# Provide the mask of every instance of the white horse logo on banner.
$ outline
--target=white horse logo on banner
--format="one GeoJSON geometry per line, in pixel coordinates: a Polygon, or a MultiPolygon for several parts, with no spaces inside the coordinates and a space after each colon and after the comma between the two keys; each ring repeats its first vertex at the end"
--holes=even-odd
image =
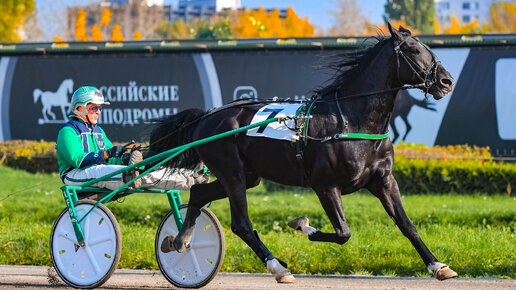
{"type": "Polygon", "coordinates": [[[44,91],[36,88],[33,92],[34,104],[41,98],[42,108],[42,112],[43,118],[38,118],[38,124],[42,125],[47,123],[54,124],[64,123],[67,122],[66,114],[66,108],[70,108],[69,96],[73,91],[73,79],[65,79],[61,84],[56,92],[44,91]],[[56,115],[52,111],[52,107],[57,106],[61,108],[62,115],[62,119],[56,119],[56,115]],[[51,120],[47,117],[50,116],[51,120]]]}

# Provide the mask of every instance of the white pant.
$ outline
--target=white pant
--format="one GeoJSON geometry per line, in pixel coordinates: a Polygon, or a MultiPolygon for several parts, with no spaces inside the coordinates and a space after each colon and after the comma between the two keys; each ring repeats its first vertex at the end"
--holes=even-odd
{"type": "MultiPolygon", "coordinates": [[[[149,173],[141,178],[142,182],[141,188],[171,190],[189,190],[191,186],[198,182],[194,176],[195,171],[186,169],[176,169],[174,170],[162,167],[157,167],[159,168],[149,173]]],[[[122,165],[98,165],[82,169],[74,169],[65,175],[64,182],[65,184],[71,186],[79,186],[88,181],[101,177],[118,170],[127,167],[122,165]]],[[[120,187],[124,184],[121,173],[112,177],[106,181],[100,181],[90,186],[94,187],[107,188],[107,189],[114,190],[120,187]]],[[[204,179],[199,182],[205,182],[208,180],[204,179]]]]}

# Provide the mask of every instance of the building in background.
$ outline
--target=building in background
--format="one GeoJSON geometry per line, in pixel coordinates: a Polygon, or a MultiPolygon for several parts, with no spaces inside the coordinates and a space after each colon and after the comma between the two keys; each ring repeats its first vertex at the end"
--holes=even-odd
{"type": "Polygon", "coordinates": [[[183,8],[188,7],[195,7],[213,10],[220,12],[226,9],[233,9],[233,10],[241,8],[241,0],[179,0],[178,6],[183,8]]]}
{"type": "MultiPolygon", "coordinates": [[[[134,2],[140,2],[142,1],[134,0],[102,0],[101,3],[101,4],[105,6],[109,6],[111,4],[131,4],[134,2]]],[[[163,6],[164,4],[164,0],[146,0],[142,2],[148,6],[163,6]]]]}
{"type": "Polygon", "coordinates": [[[462,0],[435,0],[435,8],[436,20],[444,27],[449,27],[451,24],[451,16],[456,16],[459,23],[464,24],[469,23],[478,18],[479,25],[482,25],[488,18],[490,7],[494,0],[468,0],[470,1],[462,0]]]}

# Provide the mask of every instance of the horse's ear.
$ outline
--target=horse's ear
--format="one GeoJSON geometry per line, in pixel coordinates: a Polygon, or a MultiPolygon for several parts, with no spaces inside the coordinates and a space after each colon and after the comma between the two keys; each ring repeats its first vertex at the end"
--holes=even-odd
{"type": "Polygon", "coordinates": [[[387,21],[389,31],[392,37],[399,42],[400,41],[402,40],[402,36],[400,32],[393,27],[392,26],[389,21],[388,23],[387,21]]]}
{"type": "Polygon", "coordinates": [[[399,28],[399,32],[402,32],[400,33],[405,34],[409,36],[411,35],[411,31],[407,29],[400,25],[399,28]]]}

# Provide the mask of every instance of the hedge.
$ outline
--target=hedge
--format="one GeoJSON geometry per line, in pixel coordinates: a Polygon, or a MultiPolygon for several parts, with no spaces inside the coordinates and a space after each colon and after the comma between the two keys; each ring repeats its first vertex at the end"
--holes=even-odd
{"type": "MultiPolygon", "coordinates": [[[[493,161],[488,147],[471,147],[466,145],[446,146],[427,146],[402,143],[394,146],[396,156],[393,174],[397,179],[400,190],[403,194],[436,193],[467,193],[480,192],[489,194],[506,193],[511,194],[512,186],[516,184],[516,163],[498,163],[493,161]]],[[[54,142],[14,140],[0,143],[0,164],[32,172],[57,172],[58,169],[54,142]]],[[[264,185],[268,191],[281,191],[286,190],[298,192],[311,192],[311,189],[287,186],[264,180],[264,185]]]]}
{"type": "Polygon", "coordinates": [[[13,140],[0,143],[0,165],[3,164],[13,168],[21,169],[33,173],[39,172],[50,173],[58,171],[57,158],[54,142],[23,140],[13,140]]]}
{"type": "MultiPolygon", "coordinates": [[[[478,192],[489,194],[493,194],[506,193],[511,194],[512,186],[516,184],[516,164],[489,162],[466,161],[458,160],[453,162],[432,160],[398,158],[395,162],[393,173],[397,181],[401,193],[405,195],[427,193],[455,193],[466,194],[478,192]]],[[[312,190],[306,188],[286,186],[267,180],[263,180],[264,185],[268,191],[282,191],[286,190],[298,192],[307,192],[312,190]]]]}

